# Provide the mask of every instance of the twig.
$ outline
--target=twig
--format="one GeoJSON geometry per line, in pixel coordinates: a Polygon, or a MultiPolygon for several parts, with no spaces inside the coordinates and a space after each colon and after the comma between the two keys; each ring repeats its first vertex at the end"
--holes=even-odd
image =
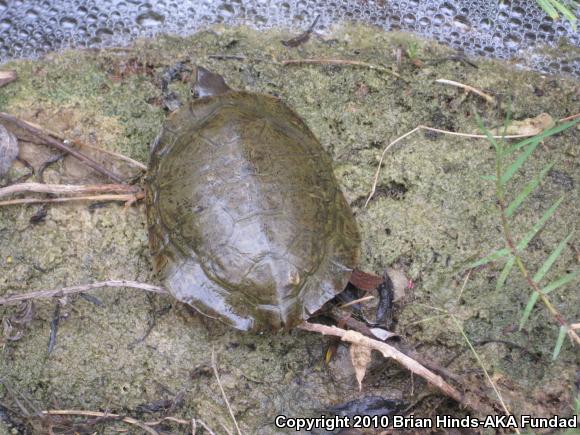
{"type": "Polygon", "coordinates": [[[11,304],[31,299],[36,299],[58,297],[62,297],[66,295],[84,292],[105,287],[126,287],[139,289],[160,294],[168,294],[168,291],[163,288],[149,284],[126,280],[109,280],[80,286],[68,287],[55,290],[43,290],[0,298],[0,305],[11,304]]]}
{"type": "Polygon", "coordinates": [[[572,120],[580,117],[580,113],[576,113],[578,114],[573,115],[563,118],[559,119],[558,122],[564,122],[572,120]]]}
{"type": "MultiPolygon", "coordinates": [[[[410,135],[421,130],[426,130],[444,134],[463,137],[487,139],[488,135],[461,133],[443,130],[422,125],[420,125],[399,137],[386,146],[382,153],[379,161],[370,193],[364,205],[365,209],[374,195],[375,194],[382,164],[387,151],[398,142],[410,135]]],[[[505,139],[522,138],[534,136],[536,134],[527,134],[525,135],[515,135],[491,136],[494,138],[503,138],[505,139]]]]}
{"type": "Polygon", "coordinates": [[[122,183],[123,182],[122,178],[105,168],[95,160],[81,152],[73,148],[61,141],[54,138],[37,127],[4,112],[0,112],[0,119],[10,122],[40,139],[49,145],[60,150],[68,153],[96,171],[118,183],[122,183]]]}
{"type": "Polygon", "coordinates": [[[124,422],[138,427],[148,433],[154,435],[159,435],[159,432],[135,419],[130,417],[123,417],[118,414],[107,413],[95,411],[75,410],[49,410],[45,411],[41,411],[43,415],[78,415],[96,417],[102,417],[106,418],[108,417],[117,418],[124,422]]]}
{"type": "Polygon", "coordinates": [[[241,61],[246,60],[246,57],[241,55],[237,55],[217,54],[211,54],[207,57],[211,59],[224,60],[239,60],[241,61]]]}
{"type": "Polygon", "coordinates": [[[122,154],[102,148],[84,143],[77,140],[72,140],[70,141],[79,147],[83,148],[87,148],[103,153],[107,154],[119,159],[127,162],[137,167],[142,170],[147,171],[147,166],[140,162],[122,154]]]}
{"type": "Polygon", "coordinates": [[[314,64],[329,65],[347,65],[363,67],[385,73],[392,75],[408,83],[409,81],[390,69],[365,62],[361,61],[340,59],[335,59],[312,58],[308,59],[294,59],[286,60],[282,61],[282,65],[286,66],[289,65],[314,64]]]}
{"type": "MultiPolygon", "coordinates": [[[[199,423],[210,435],[215,435],[215,434],[202,420],[198,419],[197,420],[193,420],[199,423]]],[[[193,427],[193,422],[192,425],[193,427]]]]}
{"type": "Polygon", "coordinates": [[[456,303],[459,303],[463,294],[464,290],[469,279],[473,270],[474,269],[470,269],[466,275],[464,279],[463,283],[458,296],[457,299],[456,303]]]}
{"type": "Polygon", "coordinates": [[[57,194],[77,194],[100,193],[137,193],[140,191],[139,187],[123,184],[110,184],[88,185],[46,184],[42,183],[19,183],[0,188],[0,198],[6,196],[26,192],[57,194]]]}
{"type": "Polygon", "coordinates": [[[66,144],[68,142],[73,144],[80,148],[87,148],[95,150],[95,151],[107,154],[119,159],[127,162],[143,170],[147,170],[147,166],[142,163],[122,154],[112,151],[108,150],[92,145],[87,144],[78,140],[69,140],[59,133],[52,130],[29,121],[22,121],[30,126],[39,130],[40,130],[56,139],[62,141],[66,144]]]}
{"type": "Polygon", "coordinates": [[[339,306],[338,308],[345,308],[359,303],[366,302],[366,301],[374,299],[374,296],[370,295],[363,297],[349,302],[339,306]]]}
{"type": "Polygon", "coordinates": [[[4,71],[0,71],[0,87],[2,87],[10,83],[15,80],[16,80],[17,76],[16,71],[12,70],[8,70],[4,71]]]}
{"type": "Polygon", "coordinates": [[[480,96],[485,99],[488,103],[493,104],[495,103],[495,98],[471,86],[458,82],[450,80],[444,79],[438,79],[434,81],[437,83],[446,84],[464,89],[465,91],[474,93],[480,96]]]}
{"type": "Polygon", "coordinates": [[[282,40],[281,42],[284,46],[289,47],[296,47],[308,41],[314,29],[320,18],[320,15],[317,15],[315,19],[308,29],[299,35],[288,40],[282,40]]]}
{"type": "Polygon", "coordinates": [[[143,194],[105,194],[101,195],[72,197],[52,198],[24,198],[4,201],[0,201],[0,206],[14,205],[19,204],[48,203],[55,203],[75,201],[118,201],[130,204],[142,198],[143,194]]]}
{"type": "Polygon", "coordinates": [[[221,382],[217,368],[215,353],[212,348],[211,362],[212,368],[220,390],[223,398],[226,404],[228,410],[233,421],[235,427],[237,431],[238,435],[242,435],[242,432],[241,432],[234,414],[226,395],[221,382]]]}
{"type": "Polygon", "coordinates": [[[466,404],[462,394],[443,379],[414,360],[398,350],[386,343],[371,339],[355,331],[349,331],[333,326],[304,322],[297,327],[307,331],[320,333],[324,335],[330,335],[339,337],[344,341],[361,345],[377,350],[382,353],[385,358],[392,358],[401,364],[410,371],[422,377],[429,383],[436,387],[446,395],[461,403],[471,406],[472,405],[466,404]]]}

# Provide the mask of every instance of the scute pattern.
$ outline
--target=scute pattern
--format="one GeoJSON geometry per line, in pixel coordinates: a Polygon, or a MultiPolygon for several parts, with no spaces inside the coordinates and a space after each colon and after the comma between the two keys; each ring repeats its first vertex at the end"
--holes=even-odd
{"type": "Polygon", "coordinates": [[[243,330],[291,327],[304,319],[345,287],[352,269],[356,265],[360,240],[354,218],[334,178],[330,158],[302,120],[281,101],[272,97],[242,92],[232,92],[224,95],[198,100],[173,114],[152,154],[148,179],[147,208],[151,244],[157,271],[175,297],[207,314],[218,317],[243,330]]]}

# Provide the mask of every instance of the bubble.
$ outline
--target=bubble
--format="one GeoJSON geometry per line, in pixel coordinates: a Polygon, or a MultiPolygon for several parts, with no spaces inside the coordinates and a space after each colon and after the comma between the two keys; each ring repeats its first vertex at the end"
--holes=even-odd
{"type": "Polygon", "coordinates": [[[159,26],[163,24],[165,20],[164,16],[153,11],[150,11],[145,13],[140,14],[136,19],[137,24],[144,27],[155,27],[159,26]]]}
{"type": "Polygon", "coordinates": [[[460,15],[458,15],[454,17],[453,22],[454,27],[458,29],[462,32],[468,32],[471,28],[471,24],[469,20],[466,16],[460,15]]]}
{"type": "Polygon", "coordinates": [[[419,24],[426,27],[427,25],[428,27],[431,23],[430,21],[427,17],[423,17],[419,20],[419,24]]]}
{"type": "Polygon", "coordinates": [[[506,46],[510,49],[514,50],[518,48],[521,42],[521,38],[518,36],[514,34],[508,34],[506,38],[505,39],[506,46]]]}
{"type": "Polygon", "coordinates": [[[228,17],[229,17],[235,14],[235,10],[233,6],[229,4],[224,4],[218,7],[218,12],[222,14],[221,15],[228,17]]]}
{"type": "Polygon", "coordinates": [[[457,12],[457,10],[455,6],[448,2],[446,2],[441,5],[440,10],[444,15],[451,16],[455,15],[457,12]]]}
{"type": "Polygon", "coordinates": [[[25,14],[28,19],[34,20],[38,18],[39,14],[35,9],[31,8],[32,9],[28,9],[25,14]]]}
{"type": "Polygon", "coordinates": [[[76,18],[66,16],[61,19],[60,24],[63,28],[67,29],[71,29],[76,27],[78,24],[76,18]]]}
{"type": "MultiPolygon", "coordinates": [[[[469,54],[486,55],[501,58],[514,58],[514,52],[541,44],[556,44],[563,37],[574,47],[580,46],[580,34],[563,18],[555,21],[547,16],[534,0],[282,0],[278,2],[271,0],[106,0],[95,1],[78,0],[0,0],[0,28],[2,40],[0,44],[0,63],[14,57],[25,57],[68,46],[97,46],[101,44],[126,43],[140,36],[149,36],[161,29],[170,33],[188,35],[210,24],[219,22],[249,25],[260,29],[276,26],[290,27],[299,30],[307,27],[317,15],[322,15],[315,31],[323,32],[340,20],[349,20],[375,25],[384,29],[412,31],[448,44],[469,54]]],[[[541,71],[549,70],[557,64],[556,72],[565,71],[580,75],[580,64],[578,60],[566,63],[563,59],[567,54],[539,54],[533,55],[524,54],[515,56],[528,66],[541,71]]]]}

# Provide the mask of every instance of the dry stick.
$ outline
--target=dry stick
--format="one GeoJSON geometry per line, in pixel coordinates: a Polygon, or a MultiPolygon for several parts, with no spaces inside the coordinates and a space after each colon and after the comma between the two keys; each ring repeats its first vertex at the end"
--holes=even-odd
{"type": "Polygon", "coordinates": [[[495,103],[495,98],[471,86],[458,82],[446,79],[438,79],[434,81],[437,83],[446,84],[461,88],[469,92],[475,93],[483,98],[488,102],[492,104],[495,103]]]}
{"type": "Polygon", "coordinates": [[[8,70],[4,71],[0,71],[0,87],[4,86],[10,83],[15,80],[16,80],[17,76],[16,71],[12,70],[8,70]]]}
{"type": "Polygon", "coordinates": [[[3,112],[0,112],[0,118],[16,125],[20,128],[39,138],[51,146],[60,150],[68,153],[96,171],[118,183],[122,183],[124,181],[117,175],[105,168],[92,158],[45,133],[38,128],[33,126],[27,122],[19,119],[13,116],[3,112]]]}
{"type": "MultiPolygon", "coordinates": [[[[210,435],[215,435],[215,434],[202,420],[198,419],[194,421],[200,422],[199,423],[201,427],[202,426],[210,435]]],[[[192,435],[195,435],[195,432],[192,432],[192,435]]],[[[192,425],[193,427],[193,424],[192,425]]]]}
{"type": "MultiPolygon", "coordinates": [[[[382,164],[387,151],[398,142],[410,135],[420,130],[426,130],[450,135],[463,137],[487,139],[487,135],[472,134],[453,132],[430,127],[422,125],[420,125],[399,137],[385,147],[381,155],[375,175],[371,191],[365,203],[364,207],[365,209],[374,195],[375,194],[382,164]]],[[[527,134],[525,135],[515,135],[491,136],[494,138],[503,138],[505,139],[522,138],[534,136],[536,134],[527,134]]]]}
{"type": "Polygon", "coordinates": [[[580,113],[576,113],[578,114],[573,115],[563,118],[559,119],[558,123],[559,122],[564,122],[572,120],[580,117],[580,113]]]}
{"type": "Polygon", "coordinates": [[[162,418],[161,420],[148,422],[144,422],[145,425],[150,426],[156,426],[166,421],[170,421],[182,425],[186,425],[191,426],[191,435],[195,435],[197,428],[197,422],[199,422],[201,426],[205,428],[207,432],[211,435],[215,435],[215,433],[201,420],[193,418],[190,420],[185,420],[170,416],[162,418]]]}
{"type": "Polygon", "coordinates": [[[0,189],[0,198],[6,196],[26,192],[57,194],[79,194],[102,193],[137,193],[140,191],[139,187],[123,184],[110,184],[88,185],[47,184],[41,183],[18,183],[0,189]]]}
{"type": "Polygon", "coordinates": [[[215,376],[223,398],[226,404],[228,410],[236,428],[238,435],[242,435],[236,419],[233,412],[222,385],[217,368],[215,356],[215,353],[212,349],[211,362],[212,368],[215,376]]]}
{"type": "Polygon", "coordinates": [[[347,65],[358,66],[367,68],[392,75],[408,83],[409,81],[390,69],[365,62],[353,60],[337,59],[291,59],[282,61],[282,65],[286,66],[287,65],[313,64],[332,65],[347,65]]]}
{"type": "Polygon", "coordinates": [[[142,423],[137,420],[130,417],[122,417],[118,414],[107,413],[95,411],[75,410],[48,410],[46,411],[42,411],[42,415],[78,415],[96,417],[107,417],[120,418],[124,422],[136,426],[140,428],[146,432],[153,435],[159,435],[159,432],[148,426],[142,423]]]}
{"type": "Polygon", "coordinates": [[[80,286],[68,287],[55,290],[43,290],[0,298],[0,305],[11,304],[26,300],[43,298],[62,297],[71,294],[79,293],[101,288],[106,287],[126,287],[139,289],[160,294],[168,294],[167,289],[149,284],[126,280],[109,280],[80,286]]]}
{"type": "Polygon", "coordinates": [[[144,195],[134,194],[105,194],[101,195],[72,197],[52,198],[26,198],[10,200],[0,201],[0,206],[23,204],[46,203],[56,203],[76,201],[118,201],[130,204],[142,198],[144,195]]]}
{"type": "Polygon", "coordinates": [[[355,331],[350,330],[346,330],[333,326],[304,322],[297,327],[311,332],[316,332],[325,335],[330,335],[340,337],[342,341],[346,341],[352,343],[365,346],[369,348],[377,350],[382,353],[385,358],[393,358],[409,370],[425,379],[429,383],[435,386],[446,395],[452,398],[459,403],[465,403],[461,393],[446,382],[440,377],[400,351],[386,343],[371,339],[355,331]]]}
{"type": "Polygon", "coordinates": [[[148,169],[146,165],[140,162],[122,154],[118,153],[95,146],[84,143],[77,140],[72,140],[71,142],[78,146],[95,150],[99,152],[107,154],[129,163],[137,167],[142,170],[146,171],[148,169]]]}

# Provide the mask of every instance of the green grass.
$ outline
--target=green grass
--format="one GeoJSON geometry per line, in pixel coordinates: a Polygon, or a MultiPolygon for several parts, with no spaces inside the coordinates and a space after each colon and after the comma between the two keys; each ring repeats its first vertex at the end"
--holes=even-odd
{"type": "Polygon", "coordinates": [[[576,23],[577,19],[574,13],[573,9],[577,9],[579,7],[579,3],[574,0],[536,0],[539,5],[546,13],[550,17],[555,20],[559,19],[561,15],[570,22],[575,32],[576,30],[576,23]]]}
{"type": "Polygon", "coordinates": [[[527,261],[525,251],[529,244],[540,231],[544,231],[548,223],[566,197],[561,196],[519,240],[514,239],[513,224],[513,217],[539,185],[552,167],[553,163],[546,165],[538,174],[528,181],[520,192],[512,192],[511,182],[513,177],[522,167],[543,140],[574,126],[579,123],[580,118],[569,122],[563,123],[530,138],[525,139],[513,145],[507,145],[502,139],[498,140],[480,123],[480,127],[486,134],[496,153],[495,175],[484,178],[494,182],[505,246],[500,248],[483,258],[470,264],[470,267],[477,267],[495,261],[505,261],[503,269],[496,282],[496,289],[500,291],[514,268],[518,270],[529,286],[531,293],[520,320],[520,329],[524,328],[532,313],[533,309],[538,301],[542,302],[559,328],[559,332],[552,355],[553,359],[558,357],[567,335],[575,345],[580,345],[580,340],[571,325],[550,300],[549,294],[558,289],[575,281],[580,275],[580,269],[569,271],[548,283],[544,282],[545,277],[562,254],[573,236],[573,231],[561,240],[535,272],[527,261]],[[508,202],[507,196],[515,198],[508,202]]]}

